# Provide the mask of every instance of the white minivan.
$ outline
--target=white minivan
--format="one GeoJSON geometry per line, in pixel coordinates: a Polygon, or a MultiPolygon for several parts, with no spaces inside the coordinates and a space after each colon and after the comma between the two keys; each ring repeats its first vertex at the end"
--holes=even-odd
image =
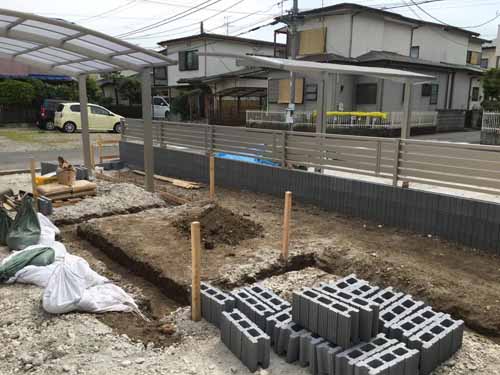
{"type": "Polygon", "coordinates": [[[153,108],[153,117],[157,119],[167,119],[168,115],[170,111],[170,105],[168,101],[165,97],[159,96],[153,96],[152,100],[153,108]]]}

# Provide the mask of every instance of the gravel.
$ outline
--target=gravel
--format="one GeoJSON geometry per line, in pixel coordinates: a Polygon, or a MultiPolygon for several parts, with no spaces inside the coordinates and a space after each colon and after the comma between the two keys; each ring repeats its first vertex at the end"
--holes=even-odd
{"type": "Polygon", "coordinates": [[[84,199],[76,204],[72,205],[55,208],[51,218],[55,225],[79,223],[94,218],[136,212],[152,208],[165,207],[166,203],[156,194],[150,193],[139,187],[132,184],[124,183],[113,184],[113,183],[97,181],[97,196],[84,199]]]}

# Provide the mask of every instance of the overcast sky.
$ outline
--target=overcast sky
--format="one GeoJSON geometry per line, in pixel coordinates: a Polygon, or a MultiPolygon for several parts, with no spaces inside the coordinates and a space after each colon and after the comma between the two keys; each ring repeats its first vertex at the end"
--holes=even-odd
{"type": "MultiPolygon", "coordinates": [[[[199,22],[205,19],[205,31],[235,35],[247,31],[253,27],[269,23],[274,16],[281,14],[282,8],[279,0],[101,0],[70,1],[66,0],[0,0],[0,7],[39,14],[43,16],[61,18],[114,36],[118,36],[158,22],[164,21],[161,26],[139,32],[124,38],[131,42],[147,47],[155,47],[157,41],[191,35],[199,32],[199,22]],[[198,4],[209,7],[202,10],[189,10],[198,4]],[[182,12],[191,13],[178,15],[182,12]],[[224,25],[229,22],[229,26],[224,25]]],[[[460,27],[467,27],[483,24],[500,14],[500,0],[443,0],[419,6],[430,15],[449,24],[460,27]]],[[[390,10],[410,17],[433,21],[431,17],[418,8],[405,6],[412,0],[362,0],[350,2],[381,8],[383,6],[389,7],[401,6],[403,7],[390,10]]],[[[500,17],[482,26],[469,29],[478,32],[486,39],[496,38],[500,17]]],[[[299,0],[299,9],[303,10],[342,3],[344,1],[324,0],[299,0]]],[[[261,39],[272,40],[274,25],[266,27],[250,33],[246,33],[240,36],[261,39]]],[[[284,12],[291,7],[293,0],[286,0],[283,5],[284,12]]],[[[413,0],[418,3],[424,0],[413,0]]]]}

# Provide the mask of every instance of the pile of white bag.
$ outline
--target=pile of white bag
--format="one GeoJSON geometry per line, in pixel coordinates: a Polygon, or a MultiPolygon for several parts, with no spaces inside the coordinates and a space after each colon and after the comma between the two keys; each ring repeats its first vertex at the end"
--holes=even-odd
{"type": "Polygon", "coordinates": [[[21,283],[32,284],[45,288],[43,294],[43,307],[48,313],[59,314],[74,311],[80,311],[98,313],[113,311],[136,312],[141,315],[138,307],[131,296],[119,287],[113,284],[106,278],[93,271],[83,258],[69,254],[63,244],[55,240],[56,235],[60,233],[58,228],[52,224],[48,218],[38,212],[38,217],[41,228],[41,234],[39,244],[28,247],[18,252],[14,252],[2,261],[2,265],[12,257],[19,253],[37,248],[51,247],[55,253],[55,262],[47,266],[35,266],[29,265],[18,271],[7,283],[21,283]]]}

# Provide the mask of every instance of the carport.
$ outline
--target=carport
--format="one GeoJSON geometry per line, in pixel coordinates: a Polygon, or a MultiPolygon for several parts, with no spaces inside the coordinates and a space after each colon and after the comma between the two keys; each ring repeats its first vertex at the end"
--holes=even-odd
{"type": "MultiPolygon", "coordinates": [[[[86,79],[89,74],[126,70],[141,72],[142,106],[144,129],[144,161],[146,174],[145,183],[147,191],[154,191],[154,166],[152,120],[151,85],[152,68],[158,66],[173,65],[177,63],[154,51],[148,50],[102,33],[91,30],[63,20],[43,17],[37,15],[4,9],[0,9],[0,56],[42,69],[49,73],[64,74],[78,79],[80,107],[85,108],[88,104],[86,85],[86,79]]],[[[82,137],[84,164],[91,172],[91,163],[88,112],[81,110],[82,137]]]]}

